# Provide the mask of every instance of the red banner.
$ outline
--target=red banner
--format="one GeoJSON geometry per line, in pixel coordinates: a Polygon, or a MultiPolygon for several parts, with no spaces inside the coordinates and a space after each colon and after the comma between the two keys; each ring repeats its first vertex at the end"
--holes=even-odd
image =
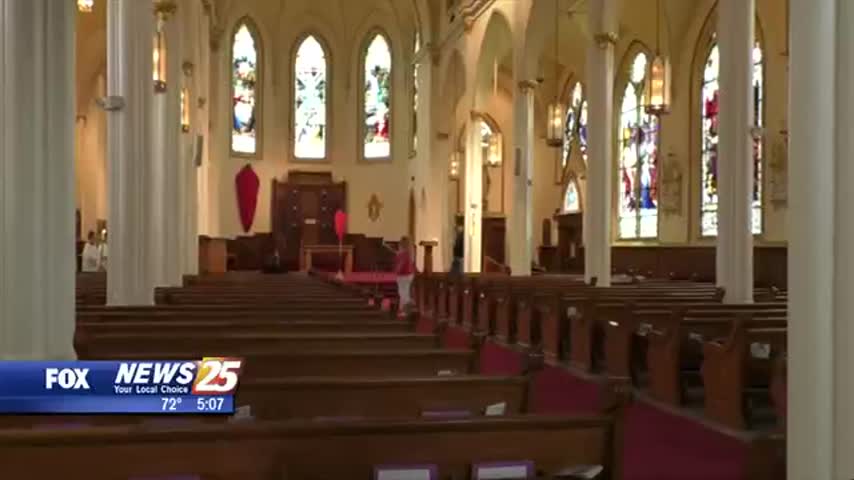
{"type": "Polygon", "coordinates": [[[257,201],[260,184],[259,178],[250,165],[248,164],[238,172],[235,179],[238,207],[241,222],[244,232],[249,232],[253,223],[257,205],[257,201]]]}

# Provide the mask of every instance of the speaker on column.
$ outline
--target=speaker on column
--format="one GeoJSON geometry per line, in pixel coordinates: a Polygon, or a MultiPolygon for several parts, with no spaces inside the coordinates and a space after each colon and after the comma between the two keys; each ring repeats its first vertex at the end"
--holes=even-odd
{"type": "Polygon", "coordinates": [[[204,144],[204,135],[197,135],[195,140],[193,156],[194,160],[194,165],[199,168],[202,164],[204,144]]]}

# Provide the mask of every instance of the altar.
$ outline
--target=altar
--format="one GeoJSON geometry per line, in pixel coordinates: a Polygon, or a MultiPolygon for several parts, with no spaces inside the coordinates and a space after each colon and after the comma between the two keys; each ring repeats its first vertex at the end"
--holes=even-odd
{"type": "Polygon", "coordinates": [[[300,272],[306,272],[311,270],[313,262],[313,258],[315,254],[320,254],[332,256],[339,255],[344,257],[344,266],[343,273],[348,274],[352,273],[353,267],[354,246],[350,245],[308,245],[300,248],[300,272]]]}

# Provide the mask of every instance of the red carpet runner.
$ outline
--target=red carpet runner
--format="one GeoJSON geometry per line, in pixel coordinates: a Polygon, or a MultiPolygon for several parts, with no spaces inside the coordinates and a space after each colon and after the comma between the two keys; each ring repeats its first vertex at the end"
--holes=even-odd
{"type": "MultiPolygon", "coordinates": [[[[638,401],[629,408],[626,427],[625,462],[625,480],[748,480],[743,476],[748,450],[747,445],[741,441],[711,430],[691,420],[673,415],[638,401]],[[684,472],[693,472],[687,477],[684,472]]],[[[539,413],[572,413],[595,412],[599,403],[599,389],[596,384],[582,380],[566,370],[558,367],[547,366],[535,379],[533,411],[539,413]]],[[[496,375],[517,374],[521,372],[522,358],[520,354],[505,347],[487,342],[482,351],[481,364],[483,373],[496,375]]],[[[459,328],[449,328],[443,340],[447,348],[465,348],[468,344],[467,334],[459,328]]],[[[423,324],[417,328],[421,331],[431,331],[431,325],[423,324]]]]}

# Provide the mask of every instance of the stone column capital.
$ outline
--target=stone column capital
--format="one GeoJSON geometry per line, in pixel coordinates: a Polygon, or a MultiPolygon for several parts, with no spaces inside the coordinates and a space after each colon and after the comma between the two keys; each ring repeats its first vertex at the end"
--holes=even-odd
{"type": "Polygon", "coordinates": [[[530,80],[520,80],[517,85],[518,89],[523,93],[532,93],[537,89],[538,83],[534,81],[530,80]]]}

